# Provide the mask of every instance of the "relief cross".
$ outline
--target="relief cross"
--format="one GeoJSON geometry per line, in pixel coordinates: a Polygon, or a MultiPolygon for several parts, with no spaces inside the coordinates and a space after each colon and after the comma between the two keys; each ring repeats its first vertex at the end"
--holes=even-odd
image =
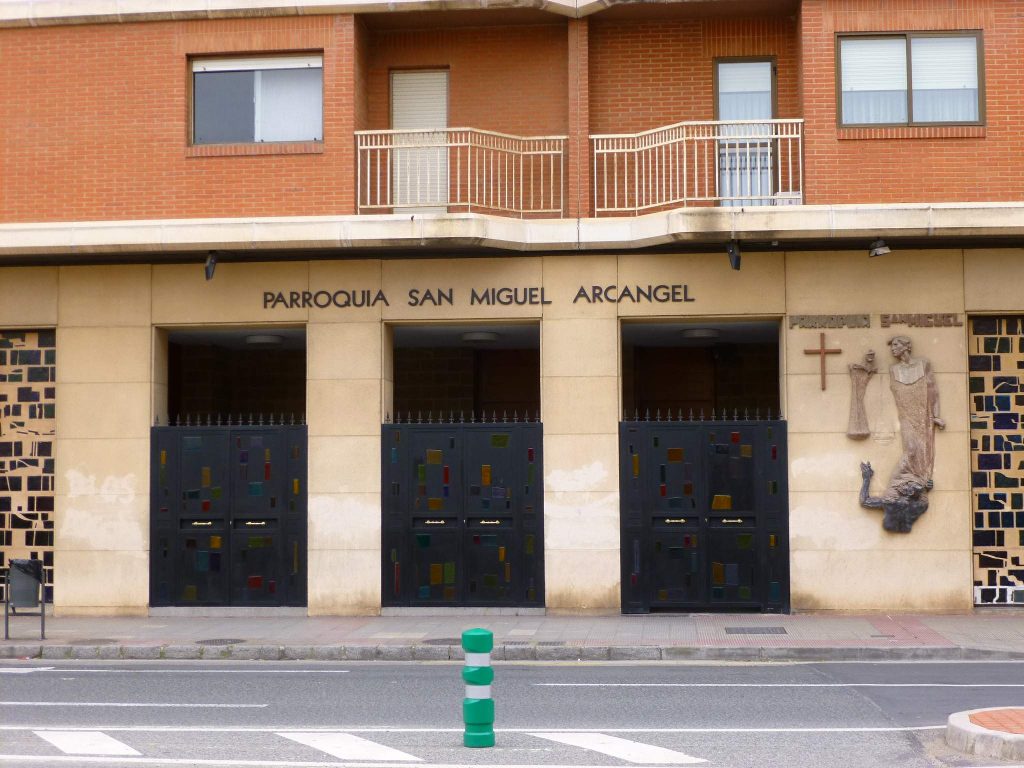
{"type": "Polygon", "coordinates": [[[835,349],[826,348],[825,341],[825,332],[820,333],[819,349],[805,349],[803,354],[814,355],[818,355],[820,359],[821,388],[824,392],[826,388],[826,355],[833,354],[839,354],[843,351],[837,348],[835,349]]]}

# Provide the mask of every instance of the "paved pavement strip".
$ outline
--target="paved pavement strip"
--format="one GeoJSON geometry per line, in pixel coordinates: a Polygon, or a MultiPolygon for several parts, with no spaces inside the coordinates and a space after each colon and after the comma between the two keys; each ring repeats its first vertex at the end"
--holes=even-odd
{"type": "Polygon", "coordinates": [[[817,661],[1024,659],[1024,611],[1010,609],[998,613],[982,611],[952,615],[810,614],[774,615],[716,614],[566,616],[557,614],[501,615],[470,611],[439,615],[389,615],[358,617],[277,616],[272,613],[249,616],[170,615],[133,617],[54,617],[47,620],[48,640],[39,641],[37,625],[14,623],[15,640],[0,641],[0,658],[88,659],[367,660],[461,660],[459,638],[463,629],[481,625],[496,633],[495,661],[722,661],[806,660],[817,661]]]}
{"type": "Polygon", "coordinates": [[[998,707],[964,711],[950,715],[946,730],[946,742],[955,749],[969,754],[1007,760],[1024,760],[1024,707],[998,707]]]}
{"type": "MultiPolygon", "coordinates": [[[[511,645],[496,645],[492,655],[495,661],[856,661],[973,660],[1024,660],[1024,651],[950,646],[943,647],[923,646],[828,646],[816,647],[794,646],[699,647],[687,646],[573,646],[515,643],[511,645]]],[[[118,645],[9,644],[0,644],[0,658],[63,660],[277,660],[300,661],[318,660],[341,661],[457,661],[463,658],[460,646],[418,644],[365,646],[236,645],[211,647],[172,644],[157,646],[118,645]]]]}

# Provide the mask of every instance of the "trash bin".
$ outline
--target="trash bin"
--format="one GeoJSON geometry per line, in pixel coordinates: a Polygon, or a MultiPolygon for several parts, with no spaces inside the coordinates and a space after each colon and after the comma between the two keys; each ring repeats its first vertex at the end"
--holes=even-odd
{"type": "Polygon", "coordinates": [[[42,561],[29,559],[11,559],[10,565],[8,589],[11,591],[8,599],[12,608],[36,608],[40,601],[40,587],[43,581],[42,561]]]}
{"type": "Polygon", "coordinates": [[[40,560],[28,559],[10,559],[8,568],[5,593],[5,639],[9,639],[9,615],[19,615],[16,609],[38,609],[38,613],[20,614],[22,615],[39,616],[41,620],[41,639],[45,639],[45,613],[43,581],[43,565],[40,560]]]}

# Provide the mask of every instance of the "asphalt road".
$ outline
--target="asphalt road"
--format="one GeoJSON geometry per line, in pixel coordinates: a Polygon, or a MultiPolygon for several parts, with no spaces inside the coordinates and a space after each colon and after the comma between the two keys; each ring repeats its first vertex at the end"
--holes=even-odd
{"type": "Polygon", "coordinates": [[[955,754],[942,742],[944,723],[950,712],[987,706],[1024,705],[1024,663],[624,664],[496,664],[497,747],[472,751],[461,746],[461,666],[449,663],[127,662],[32,662],[0,661],[0,766],[251,766],[255,768],[314,766],[487,765],[606,766],[703,765],[726,768],[800,766],[853,768],[1006,765],[955,754]]]}

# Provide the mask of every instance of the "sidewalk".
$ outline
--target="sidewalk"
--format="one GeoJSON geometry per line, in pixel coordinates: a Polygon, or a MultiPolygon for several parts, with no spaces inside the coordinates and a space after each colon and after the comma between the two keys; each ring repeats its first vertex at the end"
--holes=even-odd
{"type": "Polygon", "coordinates": [[[461,659],[460,635],[464,629],[481,626],[495,633],[494,660],[889,660],[1024,659],[1024,610],[1010,610],[955,615],[789,615],[735,614],[567,616],[515,616],[466,613],[438,616],[313,617],[293,616],[224,617],[168,616],[94,618],[46,617],[46,640],[39,641],[39,618],[15,616],[11,620],[11,640],[0,641],[0,658],[207,659],[438,660],[461,659]]]}

